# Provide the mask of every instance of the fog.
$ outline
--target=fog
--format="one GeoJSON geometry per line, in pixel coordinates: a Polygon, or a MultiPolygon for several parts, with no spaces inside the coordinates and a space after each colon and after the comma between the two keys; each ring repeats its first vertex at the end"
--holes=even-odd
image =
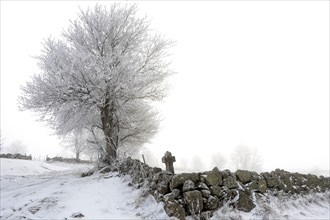
{"type": "MultiPolygon", "coordinates": [[[[172,68],[176,73],[170,80],[171,89],[167,98],[161,103],[155,104],[161,111],[162,121],[159,132],[151,143],[147,144],[141,153],[145,154],[147,162],[162,167],[161,158],[167,150],[176,157],[175,168],[182,170],[195,170],[210,169],[216,166],[232,169],[238,168],[235,159],[243,154],[234,155],[237,148],[244,146],[260,159],[258,167],[248,167],[260,171],[278,168],[295,171],[329,174],[329,2],[288,2],[276,1],[260,2],[256,1],[180,2],[139,2],[140,13],[151,19],[154,28],[176,42],[171,52],[172,68]],[[220,159],[227,162],[221,164],[220,159]]],[[[91,7],[97,2],[34,2],[6,2],[1,2],[1,138],[7,148],[18,141],[26,147],[26,153],[39,157],[62,155],[71,156],[70,152],[63,150],[62,143],[45,124],[36,121],[37,117],[32,112],[18,112],[17,99],[20,93],[19,87],[32,75],[39,71],[33,56],[40,54],[41,42],[50,35],[56,37],[68,26],[70,19],[74,19],[79,8],[91,7]]],[[[100,4],[111,4],[105,1],[100,4]]]]}

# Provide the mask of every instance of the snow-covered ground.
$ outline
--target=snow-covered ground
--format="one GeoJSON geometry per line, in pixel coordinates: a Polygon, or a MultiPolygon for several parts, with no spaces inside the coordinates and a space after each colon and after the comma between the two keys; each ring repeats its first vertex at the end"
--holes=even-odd
{"type": "MultiPolygon", "coordinates": [[[[53,162],[55,163],[46,163],[41,161],[21,160],[1,158],[0,161],[0,168],[1,177],[19,176],[23,176],[38,175],[56,171],[72,170],[73,167],[80,169],[83,168],[81,164],[70,164],[70,167],[68,164],[53,162]]],[[[87,165],[86,165],[82,165],[85,167],[91,167],[87,165]]]]}
{"type": "Polygon", "coordinates": [[[225,206],[218,210],[211,219],[214,220],[220,219],[243,220],[263,220],[270,219],[268,220],[279,219],[306,220],[306,219],[315,220],[321,219],[326,220],[330,219],[330,190],[325,193],[317,193],[311,194],[304,196],[293,196],[290,198],[282,196],[268,196],[268,198],[265,197],[255,202],[257,205],[251,212],[247,213],[242,211],[234,210],[227,206],[225,206]]]}
{"type": "MultiPolygon", "coordinates": [[[[161,203],[157,203],[153,197],[147,194],[141,189],[139,190],[129,186],[130,176],[119,177],[117,173],[103,174],[95,174],[91,176],[82,178],[80,176],[81,173],[91,168],[91,165],[81,164],[50,163],[35,161],[31,161],[4,159],[0,159],[1,164],[0,191],[0,219],[74,219],[74,216],[80,214],[84,215],[83,219],[171,219],[166,214],[161,203]]],[[[270,196],[267,200],[266,198],[259,200],[256,208],[249,213],[241,212],[230,208],[226,206],[215,212],[213,219],[230,219],[234,220],[247,219],[330,219],[330,192],[309,195],[304,197],[298,196],[294,198],[280,197],[270,196]]]]}
{"type": "Polygon", "coordinates": [[[0,219],[73,219],[75,215],[79,213],[83,214],[85,219],[143,219],[147,218],[152,219],[168,219],[162,204],[157,203],[153,197],[145,194],[142,190],[138,190],[127,185],[129,181],[129,177],[119,177],[114,173],[106,175],[94,175],[87,177],[81,178],[80,174],[90,168],[90,165],[74,164],[67,164],[65,168],[63,163],[51,164],[45,162],[1,159],[1,178],[0,219]]]}

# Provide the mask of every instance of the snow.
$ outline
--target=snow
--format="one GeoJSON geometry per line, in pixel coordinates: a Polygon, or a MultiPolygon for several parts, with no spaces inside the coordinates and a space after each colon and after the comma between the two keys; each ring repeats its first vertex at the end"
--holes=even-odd
{"type": "Polygon", "coordinates": [[[323,193],[315,193],[303,196],[299,195],[293,196],[291,198],[279,196],[268,195],[268,199],[265,197],[258,200],[257,205],[252,211],[248,213],[242,211],[234,210],[226,205],[215,212],[214,216],[211,219],[217,220],[216,219],[249,220],[280,219],[297,219],[301,220],[308,219],[312,220],[321,219],[330,219],[330,191],[323,193]]]}
{"type": "Polygon", "coordinates": [[[153,219],[157,218],[166,219],[170,219],[166,214],[161,203],[157,203],[151,195],[146,194],[143,190],[128,186],[130,180],[130,176],[119,177],[117,173],[105,174],[96,174],[85,178],[80,177],[81,171],[87,171],[90,166],[69,164],[66,168],[63,164],[49,164],[45,162],[1,159],[1,180],[1,208],[0,213],[1,219],[74,219],[73,215],[80,213],[84,215],[84,219],[153,219]],[[18,173],[14,175],[16,169],[18,173]],[[23,176],[18,176],[19,172],[23,176]]]}
{"type": "Polygon", "coordinates": [[[0,163],[1,172],[1,176],[21,176],[34,175],[38,175],[49,172],[66,170],[70,169],[68,166],[64,167],[63,166],[55,165],[52,164],[39,161],[21,160],[17,160],[11,159],[1,158],[0,163]]]}

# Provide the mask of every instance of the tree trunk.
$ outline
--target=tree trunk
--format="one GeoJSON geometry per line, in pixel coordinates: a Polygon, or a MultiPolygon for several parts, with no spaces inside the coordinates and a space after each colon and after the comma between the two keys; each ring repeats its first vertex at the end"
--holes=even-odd
{"type": "Polygon", "coordinates": [[[104,133],[106,142],[106,156],[107,162],[112,163],[117,157],[117,146],[114,140],[118,137],[113,137],[117,134],[114,131],[115,127],[114,126],[114,121],[113,112],[112,108],[109,107],[109,105],[107,105],[101,109],[101,113],[102,129],[104,133]]]}
{"type": "Polygon", "coordinates": [[[108,162],[113,162],[117,157],[117,150],[116,146],[112,143],[112,140],[111,129],[103,129],[105,135],[106,143],[106,151],[108,162]]]}
{"type": "Polygon", "coordinates": [[[81,144],[79,142],[79,138],[77,133],[74,138],[76,139],[74,139],[75,143],[74,142],[75,146],[76,158],[77,162],[79,160],[80,152],[80,147],[82,147],[78,145],[81,144]]]}

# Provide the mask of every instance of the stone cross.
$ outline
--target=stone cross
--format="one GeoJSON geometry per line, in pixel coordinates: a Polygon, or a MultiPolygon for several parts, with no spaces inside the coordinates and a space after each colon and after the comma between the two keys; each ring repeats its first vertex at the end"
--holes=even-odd
{"type": "Polygon", "coordinates": [[[172,173],[173,175],[174,173],[174,168],[173,164],[176,160],[175,161],[175,156],[172,156],[171,152],[167,151],[166,152],[165,154],[162,158],[162,162],[165,163],[166,167],[166,171],[168,171],[172,173]]]}

